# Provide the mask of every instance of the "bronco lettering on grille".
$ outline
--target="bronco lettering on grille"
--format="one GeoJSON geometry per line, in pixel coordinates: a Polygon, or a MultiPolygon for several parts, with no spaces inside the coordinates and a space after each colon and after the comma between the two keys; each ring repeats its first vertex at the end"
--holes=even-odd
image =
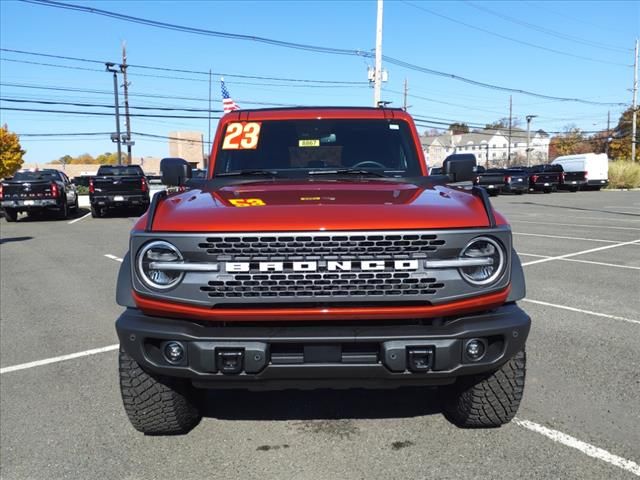
{"type": "Polygon", "coordinates": [[[226,272],[232,273],[256,271],[265,272],[281,272],[285,271],[304,272],[329,271],[350,271],[354,270],[367,271],[402,270],[417,270],[419,266],[418,260],[397,260],[393,261],[373,260],[361,261],[331,261],[321,262],[315,261],[275,262],[228,262],[225,264],[226,272]]]}

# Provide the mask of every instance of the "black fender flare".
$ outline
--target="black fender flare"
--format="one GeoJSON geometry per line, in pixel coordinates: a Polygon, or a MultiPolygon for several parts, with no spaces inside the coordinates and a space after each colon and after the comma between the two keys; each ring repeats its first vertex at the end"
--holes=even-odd
{"type": "Polygon", "coordinates": [[[116,302],[120,305],[126,307],[135,308],[136,305],[132,295],[131,268],[129,251],[124,257],[120,267],[117,279],[116,292],[116,302]]]}
{"type": "Polygon", "coordinates": [[[511,268],[511,289],[508,297],[506,301],[509,302],[515,302],[526,297],[526,289],[524,273],[520,259],[515,249],[512,249],[511,268]]]}

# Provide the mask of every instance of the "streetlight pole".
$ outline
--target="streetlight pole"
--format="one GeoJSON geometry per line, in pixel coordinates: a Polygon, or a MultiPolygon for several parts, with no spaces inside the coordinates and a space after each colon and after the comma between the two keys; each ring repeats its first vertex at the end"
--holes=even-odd
{"type": "MultiPolygon", "coordinates": [[[[116,65],[110,62],[106,62],[106,71],[113,73],[114,95],[115,114],[116,124],[116,136],[115,140],[117,144],[117,161],[118,165],[122,165],[121,139],[120,124],[119,108],[118,87],[118,81],[117,74],[119,70],[116,68],[116,65]]],[[[112,142],[114,139],[112,134],[112,136],[112,142]]]]}
{"type": "Polygon", "coordinates": [[[374,77],[374,106],[379,108],[381,99],[381,89],[383,76],[382,71],[382,43],[383,21],[383,0],[377,0],[377,14],[376,37],[375,62],[374,77]]]}
{"type": "Polygon", "coordinates": [[[532,119],[537,117],[537,115],[528,115],[526,116],[527,128],[527,140],[526,155],[527,167],[531,166],[530,165],[530,124],[532,119]]]}

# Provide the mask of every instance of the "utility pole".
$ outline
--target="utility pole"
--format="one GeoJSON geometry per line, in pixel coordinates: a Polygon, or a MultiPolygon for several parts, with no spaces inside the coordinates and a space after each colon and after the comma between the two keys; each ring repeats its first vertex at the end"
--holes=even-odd
{"type": "Polygon", "coordinates": [[[105,63],[106,67],[106,71],[113,73],[114,97],[115,112],[116,126],[116,133],[111,135],[111,140],[117,142],[117,155],[118,165],[122,165],[121,139],[120,124],[119,108],[118,89],[118,81],[117,74],[119,71],[116,67],[116,65],[110,62],[105,63]]]}
{"type": "Polygon", "coordinates": [[[512,125],[512,95],[510,95],[509,104],[509,120],[508,141],[508,148],[507,163],[507,167],[509,167],[511,162],[510,161],[511,147],[512,125]]]}
{"type": "Polygon", "coordinates": [[[408,107],[407,103],[408,89],[408,81],[405,77],[404,83],[403,96],[403,109],[406,113],[408,107]]]}
{"type": "Polygon", "coordinates": [[[637,126],[636,127],[637,119],[637,100],[638,78],[638,38],[635,42],[634,59],[634,77],[633,90],[632,113],[632,120],[631,153],[631,160],[636,162],[636,144],[637,136],[636,138],[637,126]]]}
{"type": "Polygon", "coordinates": [[[381,100],[382,72],[382,41],[383,19],[383,0],[377,0],[377,15],[376,38],[375,60],[374,81],[374,107],[378,107],[381,100]]]}
{"type": "Polygon", "coordinates": [[[123,74],[124,88],[124,96],[125,118],[126,135],[127,157],[127,165],[131,165],[132,161],[132,152],[131,129],[128,96],[128,88],[129,84],[127,80],[127,67],[126,42],[123,42],[122,47],[122,56],[123,62],[121,66],[121,70],[123,74]]]}
{"type": "Polygon", "coordinates": [[[526,157],[527,167],[531,166],[530,165],[530,124],[532,119],[538,116],[536,115],[528,115],[526,116],[527,126],[527,138],[526,157]]]}

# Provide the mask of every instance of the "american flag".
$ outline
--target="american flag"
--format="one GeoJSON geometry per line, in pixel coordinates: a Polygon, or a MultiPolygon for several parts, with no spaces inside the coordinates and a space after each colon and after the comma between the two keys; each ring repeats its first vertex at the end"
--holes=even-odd
{"type": "Polygon", "coordinates": [[[224,115],[228,113],[235,110],[239,110],[240,108],[234,101],[231,97],[226,86],[223,78],[221,78],[221,86],[223,106],[224,115]]]}

